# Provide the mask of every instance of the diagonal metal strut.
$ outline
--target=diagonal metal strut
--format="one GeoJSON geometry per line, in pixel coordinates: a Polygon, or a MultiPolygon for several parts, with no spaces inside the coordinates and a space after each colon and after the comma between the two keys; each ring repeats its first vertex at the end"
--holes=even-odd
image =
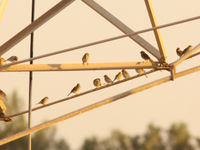
{"type": "MultiPolygon", "coordinates": [[[[94,10],[103,17],[111,23],[121,31],[126,34],[130,34],[135,33],[135,32],[114,16],[106,10],[101,6],[94,1],[92,0],[82,0],[82,1],[94,10]]],[[[135,35],[133,36],[129,36],[129,37],[142,47],[145,49],[159,60],[161,60],[161,56],[158,50],[152,45],[140,36],[139,35],[135,35]]]]}
{"type": "MultiPolygon", "coordinates": [[[[166,52],[164,48],[163,42],[160,34],[159,29],[156,29],[155,28],[154,33],[158,46],[162,59],[161,63],[162,62],[165,62],[166,60],[166,52]]],[[[157,24],[154,12],[152,6],[152,5],[150,0],[144,0],[146,5],[149,16],[152,26],[153,27],[157,27],[157,24]]]]}
{"type": "Polygon", "coordinates": [[[41,26],[46,22],[56,15],[57,14],[62,10],[76,0],[61,0],[60,2],[50,9],[48,11],[38,18],[32,23],[26,27],[21,31],[14,36],[9,40],[2,45],[0,47],[0,56],[2,55],[26,37],[31,33],[41,26]]]}

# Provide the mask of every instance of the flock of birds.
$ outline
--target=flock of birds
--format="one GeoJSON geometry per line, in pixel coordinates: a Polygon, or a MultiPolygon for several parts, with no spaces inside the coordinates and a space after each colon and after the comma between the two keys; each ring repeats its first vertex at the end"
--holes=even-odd
{"type": "MultiPolygon", "coordinates": [[[[104,75],[104,79],[107,84],[111,84],[122,79],[123,76],[125,79],[130,78],[130,76],[128,72],[127,73],[126,69],[122,69],[122,71],[118,72],[113,81],[108,75],[104,75]]],[[[80,87],[80,83],[76,83],[78,84],[74,87],[72,89],[68,95],[68,96],[73,93],[76,94],[80,91],[81,85],[80,87]]],[[[88,64],[89,59],[90,57],[89,53],[85,53],[82,58],[82,61],[83,65],[88,64]]],[[[102,85],[101,79],[99,78],[97,78],[93,80],[93,85],[97,88],[101,87],[102,85]]],[[[141,56],[146,60],[153,61],[144,51],[141,51],[141,56]]],[[[144,74],[145,72],[146,71],[142,68],[137,68],[136,71],[138,74],[144,74]]]]}
{"type": "MultiPolygon", "coordinates": [[[[6,94],[0,88],[0,120],[2,120],[6,122],[8,122],[12,120],[11,118],[6,117],[5,113],[6,109],[6,107],[2,99],[6,100],[7,98],[6,94]]],[[[113,81],[108,75],[104,75],[104,79],[107,84],[111,84],[122,79],[123,76],[126,79],[130,78],[130,76],[126,69],[122,69],[122,71],[118,72],[113,81]]],[[[0,57],[0,65],[2,65],[6,64],[6,61],[14,62],[18,61],[18,57],[16,56],[12,56],[5,60],[4,58],[0,57]]],[[[181,57],[183,55],[192,49],[192,46],[190,45],[183,50],[182,50],[179,48],[176,49],[176,51],[177,55],[181,57]]],[[[81,88],[81,86],[79,82],[75,87],[74,86],[68,95],[68,96],[73,93],[74,94],[78,94],[81,88]]],[[[146,61],[150,61],[153,65],[154,61],[148,56],[150,55],[147,54],[143,51],[140,52],[142,58],[146,61]]],[[[83,57],[82,58],[82,63],[83,65],[88,64],[90,56],[89,53],[85,53],[83,57]]],[[[99,78],[97,78],[93,80],[93,85],[97,88],[101,87],[102,86],[101,79],[99,78]]],[[[140,75],[143,74],[147,77],[146,73],[145,75],[145,70],[142,68],[135,68],[136,72],[140,75]]],[[[47,104],[49,98],[48,97],[44,97],[38,104],[42,104],[43,105],[47,104]]]]}

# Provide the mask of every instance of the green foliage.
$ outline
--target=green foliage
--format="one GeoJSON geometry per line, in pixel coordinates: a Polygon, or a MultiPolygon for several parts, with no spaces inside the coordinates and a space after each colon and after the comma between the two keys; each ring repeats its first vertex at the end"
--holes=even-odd
{"type": "MultiPolygon", "coordinates": [[[[159,127],[158,127],[153,124],[149,124],[145,133],[140,135],[129,136],[118,130],[112,131],[110,136],[104,139],[100,140],[94,136],[85,139],[82,146],[81,146],[80,150],[195,150],[196,147],[200,148],[200,138],[192,138],[187,128],[186,124],[182,123],[177,124],[172,124],[168,130],[163,130],[159,127]],[[196,141],[196,145],[191,142],[191,140],[196,141]]],[[[37,132],[32,135],[32,148],[35,150],[70,150],[69,146],[63,138],[58,140],[55,138],[56,132],[56,128],[51,127],[41,131],[37,132]]],[[[24,116],[20,116],[14,118],[12,122],[4,123],[6,122],[0,122],[0,137],[1,139],[9,136],[26,129],[27,127],[27,123],[24,116]]],[[[12,114],[18,112],[22,109],[23,105],[22,99],[18,97],[16,90],[6,103],[7,109],[7,114],[12,114]]],[[[22,150],[27,149],[28,145],[28,139],[29,138],[25,137],[12,142],[11,142],[0,147],[1,150],[22,150]]]]}
{"type": "MultiPolygon", "coordinates": [[[[118,130],[114,130],[109,137],[104,139],[100,141],[96,137],[88,138],[85,140],[81,148],[81,150],[195,150],[195,144],[191,142],[191,135],[190,135],[186,125],[182,123],[178,124],[174,124],[168,129],[170,130],[163,130],[159,127],[158,127],[153,124],[149,124],[145,133],[141,135],[130,136],[125,134],[118,130]]],[[[193,140],[196,140],[196,145],[200,146],[200,138],[196,138],[193,140]]]]}
{"type": "MultiPolygon", "coordinates": [[[[52,127],[44,130],[42,130],[32,135],[32,149],[37,150],[69,150],[69,146],[68,145],[63,139],[57,140],[55,138],[56,132],[56,128],[52,127]]],[[[27,127],[27,123],[23,115],[18,117],[15,117],[12,122],[7,122],[9,123],[4,122],[0,122],[0,137],[1,139],[9,136],[26,129],[27,127]]],[[[9,114],[13,114],[21,111],[21,110],[23,106],[23,101],[22,99],[18,97],[18,95],[16,91],[14,91],[11,96],[8,100],[7,105],[6,103],[7,109],[7,113],[9,114]]],[[[17,140],[4,145],[0,147],[1,150],[22,150],[27,149],[28,145],[28,137],[24,137],[17,140]]]]}
{"type": "Polygon", "coordinates": [[[99,143],[96,137],[93,137],[85,139],[84,143],[82,147],[82,150],[92,150],[90,149],[94,150],[98,150],[99,148],[99,143]]]}
{"type": "Polygon", "coordinates": [[[171,146],[171,149],[174,150],[192,150],[194,149],[192,145],[190,143],[190,138],[191,140],[190,136],[191,137],[187,129],[187,128],[186,124],[181,123],[179,124],[173,124],[170,128],[168,132],[169,138],[169,142],[171,146]]]}

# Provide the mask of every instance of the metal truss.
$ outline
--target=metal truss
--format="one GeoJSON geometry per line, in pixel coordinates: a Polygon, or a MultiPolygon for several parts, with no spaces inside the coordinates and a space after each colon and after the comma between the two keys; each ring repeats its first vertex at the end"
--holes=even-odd
{"type": "MultiPolygon", "coordinates": [[[[170,76],[165,77],[157,80],[132,89],[114,96],[95,103],[79,109],[67,114],[65,114],[54,119],[38,125],[33,127],[30,125],[28,129],[0,140],[0,145],[2,145],[46,128],[65,120],[66,120],[86,112],[116,101],[126,97],[159,85],[167,82],[175,80],[177,78],[190,74],[194,72],[200,71],[200,66],[195,67],[181,72],[176,73],[176,67],[181,63],[187,59],[192,58],[200,54],[197,50],[200,49],[200,43],[196,45],[193,49],[187,52],[177,60],[171,63],[166,63],[166,53],[159,29],[164,28],[178,24],[196,20],[200,18],[200,16],[198,16],[158,26],[153,9],[152,5],[150,0],[144,0],[150,20],[152,27],[148,29],[146,29],[139,31],[134,31],[113,15],[109,11],[105,9],[93,0],[82,0],[83,3],[87,5],[112,24],[125,34],[118,36],[102,40],[84,44],[70,48],[65,49],[35,57],[22,60],[13,63],[2,65],[0,67],[0,72],[21,72],[44,71],[75,71],[98,70],[103,70],[124,69],[122,68],[131,69],[142,68],[151,70],[143,74],[139,74],[130,78],[115,82],[114,83],[102,86],[99,88],[91,89],[85,92],[46,104],[46,105],[37,107],[32,109],[31,106],[31,101],[30,101],[28,110],[14,114],[5,116],[12,118],[34,111],[45,108],[49,106],[69,100],[100,90],[113,86],[117,85],[130,80],[138,78],[147,74],[153,73],[159,70],[166,70],[170,72],[170,76]],[[158,60],[154,63],[148,62],[131,62],[109,63],[89,63],[88,65],[78,64],[20,64],[22,63],[31,61],[75,50],[119,39],[127,37],[131,39],[155,57],[158,60]],[[141,37],[139,34],[153,30],[158,47],[158,49],[156,48],[150,43],[141,37]]],[[[0,55],[2,55],[8,51],[14,46],[41,26],[65,8],[76,0],[62,0],[33,22],[2,45],[0,47],[0,55]]],[[[29,145],[31,145],[31,137],[30,135],[29,145]]],[[[31,118],[30,116],[29,122],[31,122],[31,118]]],[[[29,150],[32,148],[29,146],[29,150]]],[[[1,8],[0,11],[1,14],[1,8]]]]}

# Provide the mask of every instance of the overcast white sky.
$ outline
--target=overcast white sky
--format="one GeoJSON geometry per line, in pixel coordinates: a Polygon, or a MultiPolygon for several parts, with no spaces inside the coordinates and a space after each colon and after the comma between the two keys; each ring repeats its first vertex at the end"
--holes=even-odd
{"type": "MultiPolygon", "coordinates": [[[[79,147],[84,138],[89,136],[96,135],[100,137],[104,137],[108,135],[112,129],[120,129],[129,134],[135,134],[144,132],[148,123],[152,122],[166,129],[172,122],[183,122],[187,123],[190,131],[195,135],[200,136],[200,123],[199,118],[200,110],[199,108],[200,104],[199,93],[200,73],[195,73],[153,88],[138,94],[130,96],[119,101],[86,113],[58,124],[58,135],[64,137],[74,149],[79,147]]],[[[40,28],[35,32],[34,55],[35,56],[102,39],[123,34],[121,32],[82,2],[77,0],[40,28]]],[[[33,88],[33,102],[34,104],[45,96],[49,96],[51,102],[66,97],[71,88],[79,81],[82,87],[81,92],[93,88],[92,82],[94,78],[98,77],[102,78],[105,73],[113,78],[118,71],[117,69],[112,71],[98,71],[38,72],[34,73],[33,88]]],[[[60,64],[81,63],[82,56],[85,52],[89,52],[91,56],[90,62],[113,62],[142,61],[139,52],[143,49],[128,38],[115,41],[82,49],[75,51],[54,56],[33,62],[39,64],[60,64]]],[[[33,126],[46,120],[51,119],[67,113],[79,108],[141,85],[169,75],[167,71],[163,71],[149,75],[149,78],[142,77],[135,80],[100,91],[66,102],[34,112],[33,115],[33,126]]],[[[135,31],[151,27],[144,1],[142,0],[95,0],[100,4],[127,25],[135,31]]],[[[175,52],[176,47],[184,48],[190,44],[194,46],[199,44],[200,27],[200,20],[171,27],[161,30],[163,41],[167,54],[167,61],[170,62],[174,61],[178,58],[175,52]]],[[[31,7],[31,1],[24,0],[16,1],[9,0],[7,7],[0,26],[0,46],[18,32],[30,23],[31,7]]],[[[191,17],[200,15],[200,0],[170,0],[164,1],[156,0],[152,0],[153,7],[157,17],[157,21],[159,25],[191,17]]],[[[28,73],[1,73],[1,89],[10,94],[15,88],[24,100],[24,109],[27,109],[28,95],[28,73]]],[[[21,59],[29,58],[29,36],[2,56],[6,58],[12,55],[16,55],[21,59]]],[[[36,18],[41,15],[54,5],[60,1],[58,0],[42,1],[36,0],[36,18]]],[[[197,57],[180,65],[177,70],[199,65],[197,57]]],[[[157,47],[154,37],[152,32],[140,35],[157,47]]],[[[128,70],[132,76],[137,73],[133,70],[128,70]]]]}

